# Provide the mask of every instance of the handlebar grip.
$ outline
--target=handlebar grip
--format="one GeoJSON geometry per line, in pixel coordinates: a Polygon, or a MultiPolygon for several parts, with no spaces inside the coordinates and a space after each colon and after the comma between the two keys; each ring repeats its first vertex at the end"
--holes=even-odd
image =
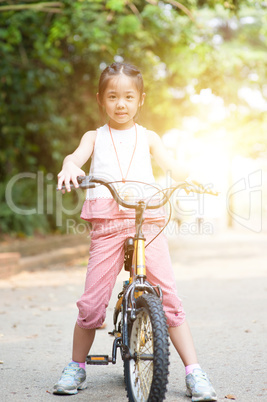
{"type": "MultiPolygon", "coordinates": [[[[94,188],[98,185],[95,183],[91,183],[87,181],[85,182],[83,182],[83,178],[86,176],[79,176],[77,179],[79,186],[78,188],[85,189],[92,188],[94,188]]],[[[55,190],[59,191],[66,190],[66,186],[64,185],[63,184],[60,190],[57,186],[57,189],[55,190]]],[[[73,185],[75,184],[70,183],[70,189],[78,189],[73,185]]]]}

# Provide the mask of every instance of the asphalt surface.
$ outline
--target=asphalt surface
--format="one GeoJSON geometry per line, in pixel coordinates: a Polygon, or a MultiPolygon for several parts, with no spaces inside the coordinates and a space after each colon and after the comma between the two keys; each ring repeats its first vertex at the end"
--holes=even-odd
{"type": "MultiPolygon", "coordinates": [[[[229,233],[212,236],[171,236],[169,243],[180,297],[182,298],[193,335],[200,363],[207,372],[218,394],[218,401],[236,400],[242,402],[267,401],[267,357],[266,353],[267,299],[267,234],[229,233]]],[[[86,258],[71,265],[53,264],[47,269],[22,272],[0,282],[1,301],[0,310],[0,400],[4,402],[23,402],[29,400],[40,402],[61,401],[65,399],[76,401],[111,401],[122,402],[127,400],[124,388],[122,363],[119,354],[117,365],[87,367],[88,388],[75,396],[56,396],[52,394],[52,388],[71,356],[73,326],[77,315],[76,301],[82,292],[86,267],[86,258]]],[[[169,384],[166,401],[185,402],[191,400],[185,395],[184,376],[184,368],[173,346],[171,347],[169,384]]],[[[107,314],[107,328],[99,331],[91,353],[110,354],[113,339],[107,334],[112,328],[112,318],[113,306],[122,281],[127,275],[123,272],[119,276],[107,314]]]]}

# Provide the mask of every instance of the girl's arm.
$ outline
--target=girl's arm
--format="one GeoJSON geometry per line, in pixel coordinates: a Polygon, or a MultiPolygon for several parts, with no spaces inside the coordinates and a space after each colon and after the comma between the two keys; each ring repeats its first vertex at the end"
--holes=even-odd
{"type": "Polygon", "coordinates": [[[94,147],[96,135],[96,131],[87,131],[83,136],[77,149],[73,153],[69,155],[64,159],[62,169],[58,175],[58,187],[59,191],[62,188],[62,184],[65,183],[66,188],[68,192],[71,191],[70,186],[70,182],[72,182],[76,188],[79,187],[77,180],[77,176],[85,176],[85,172],[80,168],[85,164],[92,154],[94,147]]]}
{"type": "Polygon", "coordinates": [[[152,131],[147,131],[150,150],[151,155],[153,156],[158,164],[165,172],[169,172],[172,178],[176,181],[183,181],[188,177],[188,173],[185,167],[180,165],[178,161],[172,157],[165,147],[159,135],[152,131]]]}

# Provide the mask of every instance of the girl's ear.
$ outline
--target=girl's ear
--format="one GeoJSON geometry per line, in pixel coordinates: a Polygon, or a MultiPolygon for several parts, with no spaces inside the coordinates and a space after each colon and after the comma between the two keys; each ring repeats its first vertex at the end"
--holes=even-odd
{"type": "Polygon", "coordinates": [[[139,107],[143,106],[145,100],[146,94],[147,93],[143,93],[141,96],[139,104],[139,107]]]}

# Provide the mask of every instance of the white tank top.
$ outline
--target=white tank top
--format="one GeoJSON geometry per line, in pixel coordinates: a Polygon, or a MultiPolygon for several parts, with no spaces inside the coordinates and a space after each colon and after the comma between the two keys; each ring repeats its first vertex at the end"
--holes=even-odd
{"type": "MultiPolygon", "coordinates": [[[[125,130],[121,130],[111,129],[116,149],[115,151],[108,125],[98,128],[95,141],[90,170],[90,175],[103,178],[109,181],[121,181],[122,177],[121,170],[125,178],[133,154],[132,161],[126,180],[135,180],[155,185],[155,180],[153,175],[147,134],[147,130],[136,123],[137,133],[137,143],[136,140],[136,132],[135,127],[125,130]],[[119,159],[119,163],[116,155],[116,150],[119,159]],[[133,153],[136,142],[136,148],[134,154],[133,153]]],[[[136,183],[125,183],[118,183],[114,184],[124,198],[129,200],[151,197],[157,190],[144,184],[136,183]]],[[[104,185],[87,191],[86,199],[113,198],[108,189],[104,185]]]]}

